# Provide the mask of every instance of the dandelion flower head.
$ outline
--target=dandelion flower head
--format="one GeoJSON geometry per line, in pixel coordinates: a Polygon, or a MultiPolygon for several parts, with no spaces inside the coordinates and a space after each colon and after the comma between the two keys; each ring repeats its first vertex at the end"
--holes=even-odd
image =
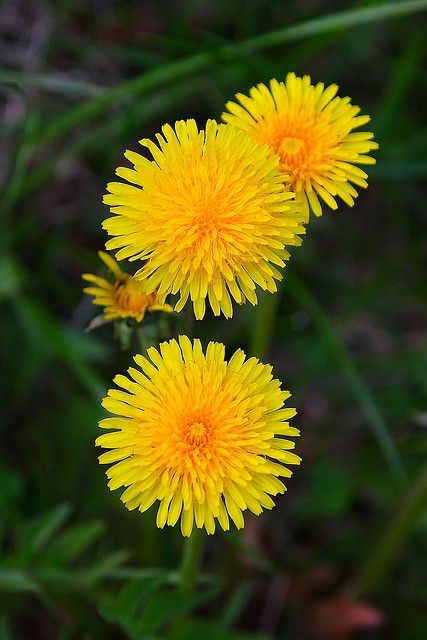
{"type": "Polygon", "coordinates": [[[376,160],[366,154],[378,148],[372,133],[352,131],[370,122],[370,116],[359,115],[360,107],[352,105],[349,97],[337,97],[338,86],[333,84],[325,88],[323,83],[311,84],[310,76],[296,77],[295,73],[288,73],[285,82],[270,80],[270,89],[263,83],[251,88],[248,96],[238,93],[236,97],[238,103],[230,101],[226,106],[228,111],[223,114],[222,119],[246,132],[260,143],[268,145],[274,153],[280,155],[280,169],[286,182],[296,194],[296,199],[304,215],[304,219],[308,221],[310,208],[319,217],[322,213],[322,200],[332,209],[337,209],[336,195],[349,205],[353,205],[357,192],[354,186],[367,187],[367,174],[356,165],[374,164],[376,160]]]}
{"type": "Polygon", "coordinates": [[[145,316],[146,312],[161,311],[172,312],[172,307],[168,304],[158,304],[156,291],[147,295],[144,291],[144,283],[136,280],[130,275],[123,272],[114,258],[105,252],[100,251],[99,255],[115,279],[113,283],[106,279],[93,274],[83,274],[83,279],[92,284],[83,291],[94,296],[93,304],[104,307],[104,315],[106,320],[113,320],[131,318],[141,323],[145,316]]]}
{"type": "Polygon", "coordinates": [[[149,359],[137,354],[135,361],[139,368],[129,368],[128,376],[119,375],[113,380],[120,389],[111,389],[103,402],[105,409],[115,416],[101,420],[100,427],[113,430],[97,438],[96,444],[111,450],[100,455],[100,463],[113,464],[107,471],[110,489],[125,487],[121,499],[129,509],[145,510],[158,501],[157,524],[162,529],[166,524],[174,526],[180,518],[181,530],[184,536],[190,535],[194,525],[213,534],[217,520],[224,530],[229,529],[231,519],[239,529],[244,526],[243,512],[247,509],[257,515],[275,505],[271,497],[286,491],[280,477],[291,477],[291,472],[285,465],[299,464],[300,458],[291,451],[295,443],[287,438],[299,435],[298,430],[289,426],[288,420],[296,414],[295,409],[282,407],[290,393],[281,389],[280,382],[272,378],[272,367],[261,363],[254,357],[247,359],[240,349],[226,363],[224,344],[210,342],[204,354],[199,340],[190,341],[186,336],[180,336],[178,341],[172,339],[148,350],[149,359]]]}
{"type": "Polygon", "coordinates": [[[277,267],[283,267],[289,254],[285,247],[302,243],[297,234],[305,232],[293,201],[294,195],[285,188],[278,166],[279,158],[234,127],[208,120],[206,131],[199,131],[194,120],[176,122],[174,130],[170,125],[164,125],[161,134],[156,134],[157,144],[147,139],[139,141],[152,154],[152,161],[135,152],[127,151],[124,155],[135,167],[117,169],[116,174],[130,183],[114,182],[107,185],[109,193],[103,199],[114,215],[102,224],[112,238],[106,243],[107,249],[116,250],[117,259],[144,260],[134,278],[143,280],[145,293],[157,292],[159,303],[163,302],[167,294],[181,294],[175,308],[179,312],[190,297],[197,320],[203,318],[207,297],[215,315],[232,316],[232,297],[238,305],[248,300],[253,304],[257,304],[256,285],[271,292],[276,292],[275,280],[282,279],[277,267]]]}

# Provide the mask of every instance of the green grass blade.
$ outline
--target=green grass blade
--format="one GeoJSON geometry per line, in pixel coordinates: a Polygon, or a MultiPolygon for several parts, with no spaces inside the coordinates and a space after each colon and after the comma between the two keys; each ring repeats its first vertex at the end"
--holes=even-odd
{"type": "Polygon", "coordinates": [[[39,593],[41,590],[40,585],[26,572],[24,570],[0,566],[0,591],[12,593],[39,593]]]}
{"type": "Polygon", "coordinates": [[[351,28],[361,25],[400,17],[407,14],[427,9],[427,0],[408,0],[404,2],[388,2],[377,6],[346,10],[306,21],[300,24],[280,29],[253,37],[234,45],[230,45],[230,50],[234,53],[250,52],[275,46],[328,32],[351,28]]]}
{"type": "Polygon", "coordinates": [[[36,144],[45,144],[52,141],[71,130],[83,122],[86,122],[95,118],[110,108],[133,96],[141,96],[161,87],[168,83],[177,81],[205,69],[215,60],[211,53],[205,52],[157,68],[150,72],[138,76],[119,85],[99,96],[82,103],[70,109],[42,130],[36,140],[36,144]]]}
{"type": "Polygon", "coordinates": [[[241,614],[247,604],[251,594],[252,588],[250,584],[246,581],[238,584],[221,616],[222,625],[227,628],[232,626],[241,614]]]}
{"type": "Polygon", "coordinates": [[[16,314],[17,320],[30,344],[36,349],[41,351],[49,357],[61,362],[72,371],[75,377],[90,394],[98,401],[105,391],[105,385],[77,350],[73,338],[72,332],[59,325],[43,306],[35,300],[20,295],[10,300],[16,314]]]}
{"type": "Polygon", "coordinates": [[[0,616],[0,640],[13,640],[12,635],[10,629],[9,622],[7,617],[5,613],[0,616]]]}
{"type": "Polygon", "coordinates": [[[78,137],[66,145],[55,154],[49,157],[28,175],[21,191],[21,198],[26,197],[48,180],[57,168],[59,161],[78,153],[83,153],[91,150],[101,141],[114,136],[118,139],[128,125],[129,120],[133,123],[135,128],[143,126],[150,118],[159,116],[170,109],[171,103],[177,107],[192,95],[200,95],[206,88],[207,82],[206,78],[193,78],[185,83],[179,84],[160,91],[144,101],[143,110],[140,105],[135,105],[130,109],[119,113],[115,113],[109,121],[78,137]]]}
{"type": "Polygon", "coordinates": [[[401,107],[418,76],[421,60],[423,53],[423,42],[419,34],[415,32],[415,36],[408,41],[403,52],[396,59],[390,74],[390,78],[383,98],[377,110],[375,117],[375,134],[380,141],[385,132],[389,130],[392,125],[394,120],[398,115],[401,107]]]}
{"type": "Polygon", "coordinates": [[[79,95],[85,97],[101,96],[107,88],[92,83],[48,74],[24,72],[17,70],[4,68],[0,70],[0,83],[11,82],[15,83],[20,86],[27,86],[46,90],[50,92],[69,95],[79,95]]]}
{"type": "Polygon", "coordinates": [[[80,124],[99,116],[111,107],[119,104],[130,97],[141,96],[162,87],[165,83],[178,82],[201,71],[205,71],[216,63],[228,63],[230,59],[297,40],[329,32],[399,17],[403,15],[427,9],[427,0],[409,0],[405,2],[385,3],[379,6],[338,12],[327,16],[306,21],[300,24],[273,31],[232,44],[222,45],[215,50],[202,52],[162,66],[124,82],[102,94],[70,109],[44,128],[36,141],[39,145],[51,142],[70,131],[80,124]]]}
{"type": "Polygon", "coordinates": [[[400,482],[406,478],[399,454],[382,415],[369,389],[365,383],[353,361],[331,323],[318,304],[307,287],[294,273],[287,269],[284,282],[285,289],[305,311],[309,314],[333,357],[341,370],[355,399],[359,404],[367,422],[371,429],[374,436],[395,479],[400,482]]]}
{"type": "Polygon", "coordinates": [[[32,142],[32,138],[39,122],[38,114],[31,109],[27,109],[23,124],[21,138],[16,149],[7,180],[6,180],[0,201],[0,219],[3,224],[7,221],[20,194],[25,183],[27,169],[31,160],[34,149],[32,142]]]}
{"type": "Polygon", "coordinates": [[[377,588],[411,533],[420,517],[424,515],[427,502],[427,464],[424,464],[415,480],[411,485],[404,499],[400,502],[401,506],[380,540],[373,554],[367,561],[364,567],[360,581],[358,595],[362,599],[370,596],[377,588]]]}
{"type": "Polygon", "coordinates": [[[72,511],[71,504],[60,504],[49,510],[37,515],[24,526],[22,530],[22,545],[24,552],[30,556],[36,555],[41,553],[52,539],[58,535],[61,529],[68,519],[72,511]]]}

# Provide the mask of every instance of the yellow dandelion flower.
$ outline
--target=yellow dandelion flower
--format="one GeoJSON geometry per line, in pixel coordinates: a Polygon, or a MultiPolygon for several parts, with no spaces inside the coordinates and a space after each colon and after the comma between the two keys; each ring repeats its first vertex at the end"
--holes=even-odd
{"type": "Polygon", "coordinates": [[[106,220],[103,225],[112,238],[106,244],[108,249],[117,250],[117,259],[145,260],[135,277],[144,281],[144,290],[147,294],[157,290],[160,304],[168,293],[181,293],[175,308],[179,312],[190,296],[197,320],[203,318],[207,296],[215,315],[232,316],[231,296],[239,305],[248,299],[253,305],[257,303],[256,286],[274,293],[277,289],[275,281],[282,278],[276,266],[282,267],[289,255],[284,246],[301,244],[297,234],[305,231],[298,223],[298,213],[291,201],[295,197],[285,189],[278,168],[279,158],[271,155],[268,147],[259,145],[236,128],[209,120],[205,131],[199,131],[194,120],[176,122],[175,130],[169,125],[162,126],[162,134],[156,135],[158,146],[147,138],[139,142],[151,152],[153,162],[130,150],[124,154],[135,168],[118,168],[116,174],[134,184],[115,182],[108,184],[109,194],[103,198],[115,216],[106,220]]]}
{"type": "Polygon", "coordinates": [[[270,509],[275,505],[271,497],[284,492],[285,487],[279,476],[290,477],[292,472],[284,465],[299,464],[300,458],[292,452],[294,442],[286,438],[299,435],[299,431],[289,426],[288,419],[294,416],[297,411],[282,406],[291,393],[281,390],[279,381],[272,378],[272,367],[261,363],[253,357],[246,360],[242,350],[236,351],[229,362],[225,362],[225,345],[210,342],[205,355],[199,340],[190,341],[185,335],[160,344],[159,351],[152,347],[147,352],[150,360],[140,355],[134,356],[139,369],[129,367],[128,376],[119,375],[113,380],[120,389],[111,389],[102,404],[114,416],[101,420],[100,427],[115,430],[97,438],[96,444],[111,450],[99,456],[100,463],[113,464],[107,471],[110,489],[126,487],[121,499],[130,510],[138,508],[142,513],[158,500],[157,527],[174,526],[180,517],[183,536],[190,536],[194,525],[214,534],[216,519],[224,530],[229,530],[229,516],[239,530],[244,525],[243,512],[247,509],[258,515],[265,509],[270,509]]]}
{"type": "Polygon", "coordinates": [[[101,251],[97,253],[116,279],[113,284],[106,279],[92,274],[83,274],[82,278],[96,286],[85,287],[84,292],[94,296],[93,304],[104,307],[104,315],[106,320],[132,318],[137,322],[142,322],[146,312],[160,311],[172,312],[172,307],[168,304],[159,304],[156,292],[147,295],[144,291],[144,283],[136,280],[130,275],[121,270],[116,260],[107,253],[101,251]]]}
{"type": "Polygon", "coordinates": [[[353,185],[367,188],[367,174],[356,165],[374,164],[376,160],[366,154],[378,148],[378,144],[372,140],[373,133],[352,131],[369,122],[371,117],[359,114],[360,108],[352,104],[349,97],[335,97],[339,87],[335,84],[325,87],[323,83],[311,84],[310,76],[296,77],[294,73],[288,73],[285,83],[271,80],[269,89],[263,83],[251,88],[248,96],[241,94],[235,95],[240,104],[230,101],[225,107],[229,110],[222,115],[223,120],[246,132],[259,143],[266,144],[280,157],[280,168],[286,184],[295,192],[297,202],[303,212],[304,219],[308,222],[310,207],[316,216],[322,215],[322,200],[333,209],[337,208],[336,195],[349,205],[353,206],[357,192],[353,185]]]}

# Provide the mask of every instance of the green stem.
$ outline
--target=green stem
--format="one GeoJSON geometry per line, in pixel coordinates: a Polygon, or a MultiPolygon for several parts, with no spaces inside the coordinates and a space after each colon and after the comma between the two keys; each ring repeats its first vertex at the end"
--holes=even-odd
{"type": "Polygon", "coordinates": [[[136,330],[136,331],[141,348],[144,353],[151,347],[153,346],[157,347],[158,343],[157,328],[155,324],[145,325],[142,323],[136,330]]]}
{"type": "Polygon", "coordinates": [[[387,528],[375,551],[366,563],[360,581],[358,593],[360,598],[365,598],[374,592],[388,570],[394,562],[396,557],[413,529],[419,517],[424,513],[427,502],[427,462],[421,469],[415,483],[407,493],[399,510],[387,528]]]}
{"type": "Polygon", "coordinates": [[[180,570],[180,575],[179,588],[181,592],[188,595],[192,593],[197,579],[197,575],[201,559],[202,549],[202,530],[198,528],[194,528],[190,537],[185,540],[182,560],[180,570]]]}
{"type": "Polygon", "coordinates": [[[127,324],[125,320],[119,320],[114,323],[114,332],[115,338],[119,341],[122,351],[128,351],[131,346],[133,334],[134,329],[127,324]]]}
{"type": "Polygon", "coordinates": [[[157,324],[158,341],[166,341],[170,340],[171,336],[170,319],[164,316],[167,314],[160,314],[157,318],[156,322],[157,324]]]}
{"type": "Polygon", "coordinates": [[[331,354],[335,359],[341,370],[355,399],[359,404],[367,422],[371,429],[373,434],[396,481],[400,482],[405,479],[405,473],[398,452],[382,415],[369,389],[365,383],[352,359],[349,355],[343,342],[309,290],[297,276],[288,267],[284,282],[287,291],[309,315],[316,326],[331,354]]]}
{"type": "Polygon", "coordinates": [[[274,321],[276,312],[280,298],[279,290],[275,295],[268,292],[263,292],[259,297],[259,303],[253,320],[251,325],[250,340],[250,354],[262,360],[267,357],[272,338],[274,327],[274,321]]]}
{"type": "Polygon", "coordinates": [[[191,339],[193,335],[195,318],[194,315],[192,303],[188,302],[185,307],[179,315],[178,324],[178,333],[181,335],[185,335],[191,339]]]}

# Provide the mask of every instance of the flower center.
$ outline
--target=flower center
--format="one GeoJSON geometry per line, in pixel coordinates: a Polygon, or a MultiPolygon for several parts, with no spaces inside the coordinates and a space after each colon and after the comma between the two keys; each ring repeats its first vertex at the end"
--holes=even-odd
{"type": "Polygon", "coordinates": [[[257,135],[258,141],[271,147],[280,157],[280,169],[285,176],[286,182],[296,191],[306,188],[329,171],[330,162],[339,141],[337,135],[328,119],[328,115],[316,114],[310,111],[301,110],[293,112],[286,116],[279,114],[265,120],[259,120],[257,135]]]}
{"type": "Polygon", "coordinates": [[[218,186],[218,181],[212,183],[209,179],[201,188],[202,192],[195,197],[192,195],[186,200],[180,228],[176,227],[179,232],[178,242],[185,247],[185,252],[192,260],[192,268],[197,269],[202,263],[207,272],[212,274],[216,265],[221,264],[223,253],[227,251],[229,245],[234,246],[236,232],[232,227],[240,222],[243,214],[238,202],[239,194],[239,187],[234,184],[228,185],[225,177],[225,186],[218,186]]]}
{"type": "Polygon", "coordinates": [[[216,202],[207,201],[207,203],[203,202],[200,207],[202,211],[199,215],[195,216],[194,227],[199,238],[201,239],[207,236],[216,237],[218,229],[217,209],[216,202]]]}
{"type": "Polygon", "coordinates": [[[153,304],[153,294],[147,295],[142,292],[142,284],[136,281],[130,275],[124,275],[115,285],[115,298],[117,306],[123,310],[138,313],[142,311],[149,305],[153,304]]]}
{"type": "Polygon", "coordinates": [[[306,147],[305,141],[300,138],[296,137],[284,137],[281,142],[278,149],[278,153],[283,157],[287,157],[289,158],[297,155],[304,151],[306,147]]]}
{"type": "Polygon", "coordinates": [[[330,158],[336,143],[336,137],[331,134],[330,125],[320,120],[316,120],[309,123],[294,123],[289,129],[296,131],[294,135],[283,135],[275,149],[281,158],[281,170],[286,176],[293,189],[298,191],[325,174],[329,169],[330,158]]]}
{"type": "Polygon", "coordinates": [[[210,438],[210,426],[203,421],[197,419],[188,423],[184,430],[184,436],[187,443],[192,446],[198,446],[204,444],[208,442],[210,438]]]}

